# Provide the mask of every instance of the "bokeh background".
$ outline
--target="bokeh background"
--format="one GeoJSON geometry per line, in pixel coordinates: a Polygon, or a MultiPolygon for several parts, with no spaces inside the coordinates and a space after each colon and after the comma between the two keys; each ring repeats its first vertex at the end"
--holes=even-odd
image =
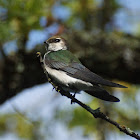
{"type": "Polygon", "coordinates": [[[53,35],[60,35],[67,39],[70,49],[81,61],[85,65],[91,70],[107,79],[128,86],[128,89],[107,88],[108,91],[113,94],[122,101],[118,103],[110,103],[102,101],[84,93],[76,95],[76,98],[89,105],[94,109],[100,107],[103,112],[121,124],[127,125],[131,129],[140,134],[140,0],[0,0],[0,140],[87,140],[128,140],[134,139],[120,132],[114,127],[106,122],[99,119],[95,119],[85,110],[75,104],[71,105],[70,100],[56,92],[50,84],[48,83],[35,52],[40,51],[43,55],[45,52],[44,41],[53,35]]]}

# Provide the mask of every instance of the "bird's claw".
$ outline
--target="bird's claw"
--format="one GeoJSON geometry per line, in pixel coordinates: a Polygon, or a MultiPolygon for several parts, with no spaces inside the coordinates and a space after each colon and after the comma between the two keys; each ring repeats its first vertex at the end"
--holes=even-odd
{"type": "Polygon", "coordinates": [[[72,98],[71,100],[71,104],[75,103],[72,98]]]}
{"type": "Polygon", "coordinates": [[[53,87],[52,91],[56,88],[54,87],[53,87]]]}
{"type": "Polygon", "coordinates": [[[60,92],[60,90],[58,86],[55,86],[55,90],[58,92],[60,92]]]}
{"type": "Polygon", "coordinates": [[[53,82],[52,83],[50,78],[49,77],[48,79],[49,83],[51,83],[53,87],[53,89],[54,89],[58,92],[60,92],[60,90],[58,86],[56,86],[53,82]]]}
{"type": "Polygon", "coordinates": [[[60,92],[59,88],[57,91],[58,92],[60,92]]]}
{"type": "Polygon", "coordinates": [[[60,89],[59,91],[58,86],[53,85],[53,91],[54,89],[58,92],[60,92],[60,89]]]}
{"type": "Polygon", "coordinates": [[[58,90],[58,86],[56,86],[54,87],[57,92],[58,90]]]}
{"type": "Polygon", "coordinates": [[[75,98],[76,93],[74,93],[73,97],[75,98]]]}
{"type": "MultiPolygon", "coordinates": [[[[71,104],[75,103],[72,98],[71,100],[71,104]]],[[[71,96],[75,98],[76,93],[74,93],[74,95],[71,96]]]]}

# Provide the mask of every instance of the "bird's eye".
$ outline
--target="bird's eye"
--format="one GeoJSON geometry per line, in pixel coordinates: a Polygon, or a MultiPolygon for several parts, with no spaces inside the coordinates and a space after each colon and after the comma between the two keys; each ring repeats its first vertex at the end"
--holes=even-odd
{"type": "Polygon", "coordinates": [[[60,42],[60,39],[55,39],[55,43],[60,42]]]}

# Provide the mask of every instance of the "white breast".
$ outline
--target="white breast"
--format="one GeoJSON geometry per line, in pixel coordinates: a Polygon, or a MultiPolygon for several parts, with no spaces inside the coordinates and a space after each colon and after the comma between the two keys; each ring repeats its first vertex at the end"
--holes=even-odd
{"type": "Polygon", "coordinates": [[[53,69],[45,65],[45,67],[46,71],[50,74],[48,75],[51,75],[51,77],[55,78],[53,79],[60,83],[68,87],[69,89],[71,84],[73,86],[80,90],[84,90],[88,89],[88,90],[94,86],[91,84],[91,83],[80,80],[75,78],[71,77],[64,72],[62,71],[53,69]]]}

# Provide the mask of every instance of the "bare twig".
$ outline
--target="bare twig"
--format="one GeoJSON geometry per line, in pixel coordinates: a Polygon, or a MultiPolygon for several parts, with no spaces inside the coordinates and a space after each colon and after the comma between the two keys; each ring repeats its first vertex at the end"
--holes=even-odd
{"type": "Polygon", "coordinates": [[[60,87],[59,86],[59,85],[56,86],[52,80],[48,77],[48,73],[46,71],[44,67],[43,60],[41,56],[41,53],[39,52],[37,52],[38,57],[40,57],[40,61],[42,65],[42,67],[48,79],[48,83],[49,82],[53,85],[57,92],[58,92],[62,95],[67,97],[70,98],[72,103],[73,103],[73,102],[78,104],[85,109],[95,117],[93,118],[99,118],[104,120],[108,122],[116,127],[121,131],[126,134],[139,140],[140,140],[140,136],[129,128],[114,121],[107,116],[99,110],[101,109],[99,108],[98,108],[94,110],[85,104],[78,100],[71,94],[70,93],[65,91],[60,87]]]}

